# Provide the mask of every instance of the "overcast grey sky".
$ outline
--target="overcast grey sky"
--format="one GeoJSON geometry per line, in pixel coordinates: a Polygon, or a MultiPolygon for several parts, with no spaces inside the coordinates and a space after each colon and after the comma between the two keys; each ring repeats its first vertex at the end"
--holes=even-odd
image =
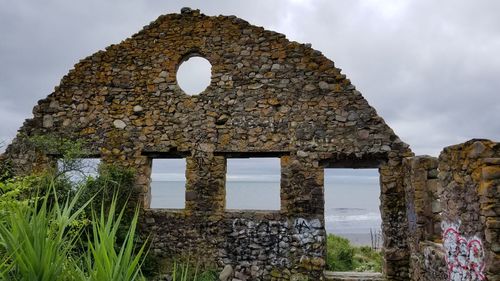
{"type": "Polygon", "coordinates": [[[290,40],[308,43],[334,61],[353,82],[369,102],[404,141],[410,144],[415,153],[437,155],[444,146],[459,143],[474,137],[500,140],[500,1],[493,0],[459,1],[404,0],[384,1],[380,0],[346,1],[327,0],[321,1],[294,0],[290,1],[116,1],[91,0],[79,1],[56,0],[0,0],[0,136],[0,140],[11,139],[38,100],[48,95],[73,65],[83,58],[113,43],[117,43],[135,33],[162,14],[177,13],[185,6],[199,9],[207,15],[235,15],[259,26],[286,34],[290,40]]]}

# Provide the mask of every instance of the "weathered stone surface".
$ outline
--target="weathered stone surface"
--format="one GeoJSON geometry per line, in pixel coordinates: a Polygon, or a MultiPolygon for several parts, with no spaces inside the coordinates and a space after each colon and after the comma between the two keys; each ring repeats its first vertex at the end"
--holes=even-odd
{"type": "Polygon", "coordinates": [[[230,280],[232,275],[233,275],[233,267],[230,265],[226,265],[219,275],[219,280],[222,281],[226,281],[230,280]]]}
{"type": "Polygon", "coordinates": [[[230,16],[209,17],[189,8],[183,8],[181,13],[161,16],[132,37],[81,60],[62,80],[57,89],[33,109],[34,117],[26,122],[20,130],[21,134],[7,149],[3,158],[13,162],[18,175],[38,168],[50,166],[50,160],[42,153],[33,161],[20,149],[23,137],[48,134],[75,139],[86,139],[89,153],[100,155],[103,162],[135,168],[136,174],[135,198],[142,203],[141,230],[146,234],[153,233],[152,250],[158,257],[171,258],[189,253],[218,266],[232,265],[236,278],[250,280],[288,280],[301,277],[319,281],[323,273],[326,237],[324,230],[323,170],[327,163],[335,163],[335,167],[362,167],[381,168],[381,207],[386,258],[385,271],[389,280],[408,280],[409,254],[407,239],[407,220],[402,163],[404,157],[413,156],[408,146],[402,142],[334,64],[309,45],[288,41],[284,35],[251,25],[243,20],[230,16]],[[281,211],[257,213],[248,211],[226,212],[225,204],[226,159],[235,155],[281,157],[281,211]],[[149,209],[151,166],[153,157],[186,157],[186,206],[184,210],[149,209]],[[176,74],[179,64],[187,58],[201,54],[212,64],[212,79],[208,88],[197,96],[188,96],[177,85],[176,74]]]}
{"type": "Polygon", "coordinates": [[[43,118],[43,127],[45,128],[49,128],[53,127],[53,122],[54,124],[53,117],[50,115],[44,115],[43,118]]]}
{"type": "Polygon", "coordinates": [[[303,157],[308,157],[309,155],[307,152],[300,150],[298,151],[297,152],[297,156],[300,157],[305,158],[303,157]]]}
{"type": "Polygon", "coordinates": [[[496,166],[492,166],[484,167],[482,170],[482,179],[485,180],[491,180],[495,179],[500,178],[500,165],[496,166]]]}
{"type": "Polygon", "coordinates": [[[428,156],[407,158],[404,162],[406,199],[409,228],[409,241],[411,253],[410,264],[411,280],[423,280],[427,281],[442,280],[478,280],[496,280],[500,278],[500,272],[496,269],[499,262],[500,210],[497,206],[500,201],[500,194],[497,188],[500,183],[500,163],[490,159],[497,159],[500,154],[500,144],[486,140],[472,140],[465,143],[445,148],[438,159],[428,156]],[[439,171],[437,179],[434,171],[439,171]]]}
{"type": "Polygon", "coordinates": [[[330,88],[328,83],[324,81],[320,81],[318,85],[320,89],[324,90],[328,90],[330,88]]]}
{"type": "Polygon", "coordinates": [[[483,143],[479,141],[475,141],[472,145],[470,150],[468,154],[468,157],[473,158],[477,158],[486,148],[483,143]]]}
{"type": "Polygon", "coordinates": [[[119,129],[124,129],[126,127],[126,123],[124,121],[120,120],[117,120],[113,121],[114,128],[115,127],[119,129]]]}

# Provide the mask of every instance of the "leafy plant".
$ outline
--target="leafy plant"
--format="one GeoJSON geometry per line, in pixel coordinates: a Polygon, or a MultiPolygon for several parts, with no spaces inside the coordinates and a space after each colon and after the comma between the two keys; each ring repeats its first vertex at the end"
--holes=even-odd
{"type": "MultiPolygon", "coordinates": [[[[41,198],[47,196],[47,204],[51,205],[57,199],[59,204],[63,204],[66,199],[70,197],[71,192],[76,192],[76,190],[72,190],[71,184],[65,177],[54,178],[53,174],[47,172],[36,175],[32,175],[23,177],[13,177],[0,182],[0,214],[4,212],[14,205],[26,205],[37,198],[41,198]]],[[[86,201],[78,203],[79,207],[85,205],[86,201]]],[[[78,196],[81,197],[81,192],[78,196]]]]}
{"type": "MultiPolygon", "coordinates": [[[[97,195],[97,200],[94,201],[104,203],[104,206],[109,206],[113,199],[118,209],[125,207],[131,196],[134,186],[134,172],[132,169],[123,167],[103,164],[99,165],[99,172],[96,178],[88,177],[86,181],[82,184],[81,188],[85,188],[86,192],[82,197],[79,204],[82,204],[90,198],[97,195]]],[[[130,215],[126,212],[126,216],[130,215]]]]}
{"type": "Polygon", "coordinates": [[[383,259],[381,252],[373,249],[368,246],[352,246],[348,239],[331,234],[329,234],[327,240],[327,269],[334,271],[366,271],[381,272],[383,259]]]}
{"type": "MultiPolygon", "coordinates": [[[[172,280],[175,281],[187,281],[189,276],[191,275],[189,264],[190,263],[182,264],[178,264],[175,262],[173,267],[172,274],[172,280]]],[[[197,269],[195,269],[194,275],[192,279],[189,280],[196,280],[197,276],[197,269]]]]}
{"type": "Polygon", "coordinates": [[[89,154],[86,148],[87,144],[82,140],[72,140],[65,138],[60,137],[53,135],[38,135],[34,136],[28,137],[28,144],[34,147],[35,149],[57,155],[61,155],[61,158],[66,165],[62,170],[67,171],[73,170],[77,170],[81,163],[78,163],[78,159],[84,156],[89,154]]]}
{"type": "Polygon", "coordinates": [[[348,271],[353,270],[353,264],[354,250],[352,246],[350,245],[349,240],[335,235],[330,234],[327,238],[327,266],[329,270],[336,271],[348,271]]]}
{"type": "Polygon", "coordinates": [[[34,176],[2,183],[2,187],[11,198],[22,199],[16,203],[2,205],[0,220],[0,280],[41,281],[49,280],[58,281],[69,281],[118,280],[116,281],[144,280],[140,270],[146,252],[144,244],[137,246],[135,233],[139,213],[137,207],[121,244],[118,249],[117,232],[121,227],[125,206],[117,215],[116,210],[116,195],[111,201],[110,206],[105,208],[102,202],[99,215],[94,210],[89,232],[82,232],[85,226],[79,218],[94,198],[92,198],[77,208],[77,203],[85,190],[80,189],[70,196],[63,200],[58,198],[54,182],[51,186],[52,193],[39,194],[31,192],[30,188],[37,182],[45,182],[34,176]],[[26,191],[30,196],[18,196],[26,191]],[[84,240],[87,244],[77,243],[84,240]]]}
{"type": "Polygon", "coordinates": [[[382,270],[383,257],[381,252],[373,249],[368,246],[363,246],[359,247],[355,247],[355,254],[354,258],[355,264],[355,271],[366,271],[381,272],[382,270]]]}
{"type": "Polygon", "coordinates": [[[39,174],[22,177],[13,177],[8,161],[0,160],[0,280],[24,280],[34,281],[55,280],[68,281],[115,280],[119,281],[144,280],[140,269],[147,252],[145,243],[138,246],[136,232],[139,209],[128,206],[128,200],[133,189],[134,175],[132,170],[110,165],[100,165],[98,177],[85,177],[79,182],[72,181],[71,172],[86,173],[82,158],[88,155],[85,143],[51,136],[34,136],[26,139],[23,149],[34,154],[38,151],[49,152],[60,156],[58,166],[39,174]],[[101,202],[96,206],[91,202],[101,202]]]}
{"type": "Polygon", "coordinates": [[[41,198],[35,197],[32,204],[22,205],[24,204],[13,205],[6,211],[6,215],[0,223],[0,244],[4,253],[3,269],[1,270],[2,278],[9,276],[8,280],[24,280],[29,281],[36,280],[40,281],[61,280],[62,273],[66,270],[72,271],[76,268],[76,264],[67,263],[67,259],[79,236],[78,231],[71,236],[67,235],[69,227],[86,206],[76,210],[72,210],[78,198],[78,194],[72,199],[67,199],[61,206],[56,199],[49,207],[49,195],[41,198]]]}
{"type": "Polygon", "coordinates": [[[116,214],[116,200],[117,196],[115,195],[109,208],[107,215],[105,215],[104,204],[101,207],[101,211],[99,217],[94,211],[92,219],[92,239],[88,241],[88,251],[84,258],[87,272],[88,272],[88,280],[94,281],[107,280],[145,280],[142,276],[140,269],[142,263],[141,260],[145,252],[145,244],[142,245],[136,253],[134,253],[135,247],[135,235],[138,218],[139,210],[136,210],[131,222],[130,227],[118,252],[115,246],[117,243],[117,234],[123,215],[125,209],[123,207],[120,213],[116,214]]]}
{"type": "Polygon", "coordinates": [[[0,158],[0,182],[2,182],[12,178],[13,176],[12,166],[10,162],[10,161],[3,159],[0,158]]]}

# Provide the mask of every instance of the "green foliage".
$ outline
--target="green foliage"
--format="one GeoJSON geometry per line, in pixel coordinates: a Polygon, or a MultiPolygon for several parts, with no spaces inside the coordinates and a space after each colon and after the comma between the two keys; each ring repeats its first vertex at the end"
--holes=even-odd
{"type": "MultiPolygon", "coordinates": [[[[110,206],[115,206],[116,209],[123,209],[123,220],[128,222],[134,219],[135,207],[128,203],[132,193],[134,180],[134,175],[133,170],[109,165],[104,165],[100,164],[99,173],[96,177],[89,177],[83,182],[78,185],[78,188],[85,190],[80,199],[77,205],[80,206],[91,200],[91,208],[87,208],[82,216],[82,221],[86,221],[95,218],[95,214],[91,211],[94,209],[103,209],[109,215],[110,206]],[[90,199],[95,198],[94,201],[90,199]]],[[[128,225],[121,224],[115,233],[117,242],[121,243],[125,241],[129,231],[128,225]]],[[[87,233],[91,241],[94,234],[90,229],[87,233]]],[[[84,242],[82,246],[84,249],[88,246],[84,242]]],[[[90,225],[86,228],[90,228],[90,225]]]]}
{"type": "Polygon", "coordinates": [[[7,179],[3,181],[0,181],[0,214],[4,214],[8,210],[14,205],[26,205],[34,190],[33,187],[36,177],[31,176],[17,179],[7,179]]]}
{"type": "MultiPolygon", "coordinates": [[[[73,194],[78,190],[83,188],[87,191],[80,196],[78,204],[80,206],[96,195],[98,196],[96,202],[104,202],[106,206],[113,200],[113,194],[118,194],[117,202],[117,207],[120,208],[125,205],[132,193],[134,180],[134,171],[131,169],[110,165],[100,164],[97,177],[88,176],[86,173],[88,166],[83,159],[89,155],[88,146],[83,140],[75,141],[55,136],[48,135],[38,136],[26,137],[28,146],[44,153],[51,153],[58,156],[57,161],[57,166],[43,174],[28,177],[21,179],[13,179],[9,166],[7,161],[0,161],[0,183],[4,183],[4,191],[0,190],[0,196],[10,190],[17,194],[10,194],[9,197],[16,196],[25,197],[24,194],[19,194],[20,191],[25,192],[35,191],[42,196],[45,194],[48,185],[55,185],[55,189],[59,198],[65,198],[73,194]],[[76,182],[73,177],[76,173],[83,176],[83,180],[76,182]]],[[[87,212],[89,218],[91,214],[87,212]]]]}
{"type": "Polygon", "coordinates": [[[12,178],[14,175],[13,176],[12,166],[10,161],[4,159],[0,159],[0,182],[2,182],[12,178]]]}
{"type": "Polygon", "coordinates": [[[139,211],[137,208],[135,212],[124,240],[118,252],[116,248],[117,242],[117,234],[123,215],[125,209],[123,207],[119,214],[116,214],[116,196],[114,196],[106,216],[104,210],[104,205],[101,206],[101,211],[99,217],[94,211],[92,222],[92,237],[88,242],[88,251],[84,258],[89,281],[112,280],[145,280],[140,273],[141,259],[145,252],[145,244],[143,244],[135,254],[135,234],[139,211]]]}
{"type": "Polygon", "coordinates": [[[194,272],[190,272],[192,271],[190,268],[189,264],[180,264],[174,263],[173,269],[172,272],[172,280],[175,281],[187,281],[189,277],[189,280],[196,280],[197,278],[198,269],[196,268],[194,272]]]}
{"type": "Polygon", "coordinates": [[[83,142],[75,142],[58,138],[41,136],[29,138],[27,148],[60,155],[58,167],[40,174],[23,177],[14,177],[10,174],[1,172],[0,177],[0,280],[42,281],[47,280],[62,281],[127,280],[144,280],[140,269],[147,253],[145,243],[137,244],[136,229],[139,210],[127,205],[133,188],[134,176],[133,170],[101,164],[98,177],[87,177],[78,183],[71,179],[71,172],[75,171],[83,173],[85,167],[81,159],[87,155],[83,142]],[[97,206],[91,202],[98,202],[97,206]],[[125,225],[123,220],[130,224],[125,225]]]}
{"type": "Polygon", "coordinates": [[[82,140],[78,140],[76,141],[68,139],[50,135],[40,135],[38,136],[33,136],[28,138],[29,143],[36,149],[48,153],[62,156],[62,160],[67,160],[68,166],[68,170],[73,170],[69,164],[74,163],[78,166],[77,159],[83,156],[88,154],[85,148],[87,144],[82,140]]]}
{"type": "Polygon", "coordinates": [[[355,247],[355,254],[354,258],[356,267],[355,270],[358,271],[367,271],[380,272],[382,271],[383,257],[381,252],[374,250],[368,246],[355,247]]]}
{"type": "Polygon", "coordinates": [[[42,173],[44,174],[34,175],[23,177],[13,177],[0,182],[0,213],[4,212],[9,209],[9,206],[18,205],[26,205],[31,201],[43,197],[47,195],[48,204],[52,204],[56,199],[61,203],[67,198],[71,190],[71,183],[64,177],[56,179],[54,177],[51,173],[42,173]]]}
{"type": "MultiPolygon", "coordinates": [[[[55,171],[51,171],[54,175],[55,178],[63,176],[70,180],[70,174],[77,174],[86,176],[86,162],[81,160],[92,154],[87,148],[90,146],[83,140],[78,140],[76,141],[52,135],[41,135],[35,136],[27,137],[27,146],[46,155],[50,154],[57,157],[57,167],[53,167],[55,171]]],[[[84,177],[83,183],[86,179],[84,177]]],[[[80,182],[75,184],[81,184],[80,182]]]]}
{"type": "Polygon", "coordinates": [[[99,168],[99,173],[97,177],[88,177],[87,179],[80,188],[84,188],[86,192],[81,198],[80,203],[82,204],[90,198],[96,196],[98,200],[93,201],[96,202],[103,202],[106,207],[114,200],[118,208],[120,209],[124,207],[132,194],[134,181],[134,171],[131,169],[117,166],[101,164],[99,168]]]}
{"type": "Polygon", "coordinates": [[[0,160],[0,206],[7,204],[15,204],[22,203],[29,198],[33,199],[34,193],[41,198],[47,194],[56,196],[48,199],[50,205],[55,197],[63,200],[76,192],[79,188],[78,184],[71,182],[70,178],[67,174],[68,171],[76,171],[82,168],[82,161],[78,158],[86,154],[84,148],[84,144],[81,140],[76,142],[52,136],[34,136],[32,137],[25,137],[24,151],[25,149],[27,154],[34,154],[33,149],[47,153],[52,153],[60,155],[60,163],[59,167],[47,170],[41,173],[15,178],[11,161],[7,159],[0,160]]]}
{"type": "Polygon", "coordinates": [[[152,251],[147,253],[149,254],[147,255],[146,255],[143,261],[143,263],[141,267],[142,272],[147,279],[149,279],[159,275],[160,272],[162,272],[161,267],[162,261],[161,263],[162,258],[157,255],[152,251]]]}
{"type": "Polygon", "coordinates": [[[368,271],[381,272],[383,259],[380,251],[373,250],[371,247],[365,246],[356,247],[350,244],[349,240],[329,233],[327,240],[327,269],[333,271],[368,271]]]}
{"type": "Polygon", "coordinates": [[[218,275],[217,271],[213,270],[206,270],[201,273],[200,274],[197,281],[217,281],[218,279],[218,275]]]}
{"type": "Polygon", "coordinates": [[[23,178],[18,178],[1,183],[2,190],[6,191],[1,198],[0,235],[0,280],[45,281],[43,280],[66,281],[72,280],[77,281],[112,280],[124,281],[133,280],[144,280],[140,271],[143,258],[146,253],[144,245],[137,245],[135,235],[138,216],[138,208],[134,213],[133,217],[125,232],[123,241],[118,249],[117,232],[121,227],[125,207],[117,215],[116,210],[117,195],[113,197],[109,207],[105,208],[102,203],[98,217],[94,211],[93,219],[90,223],[90,233],[83,232],[85,224],[80,218],[94,197],[77,208],[77,204],[81,199],[84,189],[79,189],[64,199],[59,198],[56,191],[56,180],[49,185],[52,193],[39,194],[32,189],[35,183],[46,183],[47,179],[34,176],[23,178]],[[12,199],[9,203],[7,198],[12,199]],[[88,243],[83,244],[79,241],[88,243]]]}
{"type": "Polygon", "coordinates": [[[164,258],[156,256],[152,253],[146,257],[142,267],[142,271],[149,280],[163,280],[165,279],[175,281],[218,281],[218,270],[214,269],[213,264],[209,264],[202,262],[192,262],[188,255],[179,258],[174,260],[170,258],[164,258]],[[150,266],[146,263],[152,264],[150,266]]]}
{"type": "Polygon", "coordinates": [[[59,280],[66,280],[64,271],[72,271],[76,269],[76,265],[67,263],[67,259],[79,236],[79,232],[73,232],[72,236],[67,235],[69,229],[85,206],[77,210],[73,210],[77,197],[66,200],[62,206],[56,200],[49,206],[49,195],[41,198],[37,197],[27,204],[20,204],[8,206],[3,219],[0,223],[0,243],[3,254],[2,263],[9,266],[7,270],[6,266],[2,271],[2,277],[8,280],[23,280],[27,281],[36,280],[40,281],[59,280]]]}
{"type": "Polygon", "coordinates": [[[353,270],[353,266],[354,248],[350,244],[349,240],[341,237],[329,234],[327,238],[327,266],[329,270],[336,271],[348,271],[353,270]]]}
{"type": "Polygon", "coordinates": [[[218,280],[216,272],[212,270],[207,270],[201,271],[198,265],[194,266],[188,262],[180,263],[174,262],[171,275],[173,281],[214,281],[218,280]]]}

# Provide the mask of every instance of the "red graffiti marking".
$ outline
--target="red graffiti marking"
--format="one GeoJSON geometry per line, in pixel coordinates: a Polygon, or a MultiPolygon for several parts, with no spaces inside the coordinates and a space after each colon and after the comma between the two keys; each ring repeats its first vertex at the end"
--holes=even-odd
{"type": "Polygon", "coordinates": [[[445,258],[448,269],[448,280],[453,281],[479,281],[486,280],[485,276],[483,272],[485,266],[484,259],[484,251],[482,243],[478,238],[473,238],[469,240],[462,236],[460,234],[456,225],[446,227],[443,233],[443,246],[446,252],[445,258]]]}

